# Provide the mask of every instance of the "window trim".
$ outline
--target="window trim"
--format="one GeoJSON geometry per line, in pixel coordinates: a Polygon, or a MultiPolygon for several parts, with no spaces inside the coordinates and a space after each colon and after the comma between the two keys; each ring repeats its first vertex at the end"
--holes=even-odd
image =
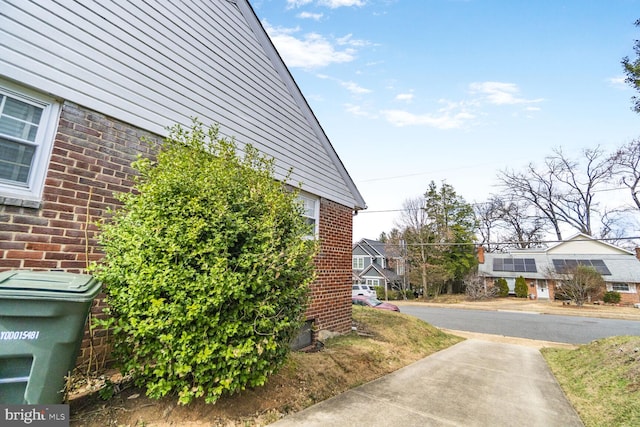
{"type": "Polygon", "coordinates": [[[374,286],[372,287],[380,286],[380,279],[378,278],[367,278],[365,280],[367,281],[364,283],[368,286],[374,286]]]}
{"type": "Polygon", "coordinates": [[[364,268],[364,264],[365,256],[361,256],[355,255],[357,256],[352,256],[352,269],[357,270],[363,270],[364,268]],[[358,264],[356,267],[356,262],[354,261],[358,261],[357,264],[358,264]],[[361,267],[360,265],[361,263],[361,267]]]}
{"type": "Polygon", "coordinates": [[[297,196],[298,200],[303,203],[303,210],[302,215],[304,218],[308,218],[314,220],[314,230],[312,235],[305,236],[306,238],[313,239],[319,237],[319,221],[320,223],[319,212],[320,198],[312,194],[300,191],[297,196]],[[314,217],[310,216],[305,213],[304,205],[305,201],[310,201],[314,203],[314,217]]]}
{"type": "Polygon", "coordinates": [[[26,185],[20,184],[14,184],[4,181],[0,182],[0,198],[10,199],[20,201],[38,202],[42,200],[45,179],[47,173],[59,120],[61,105],[54,98],[8,81],[0,79],[0,93],[23,102],[31,104],[43,109],[36,137],[33,144],[36,148],[32,161],[29,173],[29,178],[26,185]]]}
{"type": "Polygon", "coordinates": [[[614,282],[616,283],[611,283],[610,288],[609,290],[624,293],[633,293],[632,287],[630,284],[621,282],[614,282]],[[624,289],[618,289],[614,288],[617,286],[626,286],[626,290],[624,289]]]}

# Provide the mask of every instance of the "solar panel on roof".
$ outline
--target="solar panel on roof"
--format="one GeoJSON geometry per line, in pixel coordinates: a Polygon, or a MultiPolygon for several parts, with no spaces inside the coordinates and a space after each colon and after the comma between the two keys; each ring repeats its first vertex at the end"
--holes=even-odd
{"type": "Polygon", "coordinates": [[[535,263],[535,259],[531,258],[494,258],[493,263],[493,271],[520,272],[537,272],[536,264],[535,263]]]}
{"type": "Polygon", "coordinates": [[[554,266],[557,273],[564,274],[571,273],[578,265],[582,265],[592,267],[596,269],[601,275],[611,275],[610,271],[602,259],[552,259],[554,266]]]}

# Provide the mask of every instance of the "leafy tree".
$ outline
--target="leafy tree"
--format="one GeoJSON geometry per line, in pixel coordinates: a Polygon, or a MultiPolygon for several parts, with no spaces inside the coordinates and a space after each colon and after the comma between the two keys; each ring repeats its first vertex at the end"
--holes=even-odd
{"type": "Polygon", "coordinates": [[[464,278],[477,264],[474,241],[477,227],[473,207],[464,201],[462,197],[457,195],[454,189],[450,184],[443,183],[439,189],[432,180],[425,195],[425,209],[431,221],[436,244],[434,249],[440,252],[443,262],[441,263],[442,273],[439,278],[447,288],[447,294],[453,293],[454,284],[462,284],[464,278]]]}
{"type": "Polygon", "coordinates": [[[598,271],[592,266],[579,265],[572,271],[560,275],[556,275],[559,280],[556,280],[556,293],[572,301],[578,306],[582,306],[594,296],[603,292],[605,285],[604,280],[598,271]]]}
{"type": "Polygon", "coordinates": [[[301,214],[302,208],[296,200],[296,192],[274,179],[274,161],[261,155],[250,145],[245,146],[240,157],[235,141],[219,137],[217,127],[205,128],[195,120],[191,130],[176,126],[159,149],[156,162],[141,158],[132,165],[140,173],[134,193],[118,195],[123,205],[103,227],[100,239],[105,251],[104,263],[94,266],[96,277],[104,283],[115,347],[114,354],[125,372],[133,374],[137,384],[145,386],[148,395],[157,398],[176,392],[182,404],[202,395],[207,402],[214,402],[222,395],[261,385],[283,362],[289,350],[289,343],[301,324],[308,301],[308,286],[314,278],[313,260],[316,242],[303,238],[309,231],[301,214]]]}
{"type": "MultiPolygon", "coordinates": [[[[629,84],[633,88],[638,91],[640,91],[640,40],[636,39],[634,45],[634,51],[637,57],[633,60],[631,60],[627,57],[622,58],[622,64],[627,77],[626,76],[625,82],[629,84]]],[[[632,98],[633,105],[632,110],[640,114],[640,98],[634,95],[632,98]]],[[[634,22],[634,26],[640,27],[640,18],[634,22]]]]}
{"type": "Polygon", "coordinates": [[[514,292],[515,290],[516,297],[521,298],[527,298],[528,296],[528,287],[526,281],[523,276],[518,276],[520,277],[516,278],[514,292]]]}
{"type": "Polygon", "coordinates": [[[439,189],[433,181],[423,197],[406,200],[403,206],[403,212],[397,224],[406,245],[406,253],[411,269],[410,273],[411,283],[420,283],[424,295],[437,296],[446,285],[448,292],[452,293],[454,283],[462,284],[463,277],[477,264],[474,247],[474,239],[475,219],[472,207],[456,194],[452,186],[445,184],[439,189]]]}

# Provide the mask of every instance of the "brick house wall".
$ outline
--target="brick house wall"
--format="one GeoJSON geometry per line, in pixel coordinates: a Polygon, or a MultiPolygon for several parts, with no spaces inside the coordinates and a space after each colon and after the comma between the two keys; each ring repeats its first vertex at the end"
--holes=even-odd
{"type": "MultiPolygon", "coordinates": [[[[102,255],[95,238],[97,221],[106,216],[107,209],[116,207],[118,202],[113,196],[114,192],[129,191],[133,184],[134,171],[130,165],[139,154],[150,156],[150,145],[140,141],[141,136],[158,142],[159,136],[137,129],[69,102],[64,102],[62,107],[40,206],[25,206],[21,201],[0,198],[0,270],[20,269],[43,270],[61,270],[72,273],[83,273],[89,262],[101,259],[102,255]]],[[[77,364],[83,365],[91,361],[104,360],[109,350],[105,331],[93,331],[93,338],[86,330],[77,364]]],[[[94,300],[90,316],[101,316],[104,306],[102,294],[94,300]]]]}
{"type": "Polygon", "coordinates": [[[311,287],[312,302],[307,312],[307,319],[314,321],[314,329],[344,333],[351,330],[351,306],[352,246],[352,209],[321,198],[320,205],[319,239],[321,243],[321,247],[316,259],[316,269],[317,279],[311,287]]]}
{"type": "MultiPolygon", "coordinates": [[[[40,206],[28,206],[18,200],[0,198],[0,271],[15,269],[47,270],[56,269],[74,273],[82,273],[89,262],[101,259],[103,255],[96,241],[96,221],[106,216],[108,209],[116,207],[118,203],[112,193],[131,191],[135,172],[130,165],[139,155],[152,156],[151,145],[140,141],[142,137],[157,142],[162,138],[69,102],[64,102],[55,139],[40,206]]],[[[350,331],[351,311],[349,293],[351,278],[351,250],[352,212],[350,208],[322,199],[320,207],[319,233],[322,245],[317,258],[317,280],[312,286],[312,303],[307,315],[318,328],[339,332],[350,331]]],[[[78,366],[90,363],[95,366],[108,359],[109,345],[106,330],[93,330],[92,335],[86,330],[78,360],[78,366]]],[[[91,315],[100,317],[104,308],[103,295],[99,295],[92,306],[91,315]]]]}

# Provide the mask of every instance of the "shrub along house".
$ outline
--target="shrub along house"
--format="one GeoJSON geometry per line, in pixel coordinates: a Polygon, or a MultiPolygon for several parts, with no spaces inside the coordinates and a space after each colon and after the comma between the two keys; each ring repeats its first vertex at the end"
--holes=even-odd
{"type": "MultiPolygon", "coordinates": [[[[221,134],[235,138],[240,147],[247,142],[275,159],[277,178],[283,178],[292,167],[291,184],[301,182],[306,215],[322,245],[316,260],[317,273],[307,317],[314,330],[327,330],[340,333],[351,330],[350,269],[353,213],[366,207],[363,199],[247,0],[221,0],[199,3],[183,0],[170,2],[125,0],[118,2],[3,2],[0,26],[4,42],[0,46],[0,270],[25,269],[83,272],[89,261],[101,259],[100,248],[96,245],[94,223],[117,203],[112,193],[130,191],[134,174],[129,164],[139,155],[153,156],[148,144],[140,142],[141,136],[157,141],[167,134],[167,128],[177,123],[189,127],[194,116],[207,125],[219,122],[221,134]]],[[[94,353],[106,343],[96,336],[92,343],[94,353]]],[[[92,313],[101,313],[99,299],[92,313]]],[[[90,344],[86,339],[82,348],[86,350],[90,344]]]]}
{"type": "MultiPolygon", "coordinates": [[[[514,290],[516,279],[521,276],[526,280],[530,297],[541,299],[554,299],[563,274],[571,273],[572,268],[578,265],[592,266],[600,273],[606,284],[604,291],[616,291],[621,294],[621,304],[632,304],[640,302],[640,262],[634,253],[610,244],[596,240],[584,234],[578,234],[549,248],[537,249],[513,250],[507,253],[485,253],[482,247],[478,251],[479,262],[478,271],[479,275],[484,277],[485,284],[490,286],[499,278],[505,278],[512,294],[514,290]]],[[[603,295],[593,295],[599,299],[603,295]]]]}

